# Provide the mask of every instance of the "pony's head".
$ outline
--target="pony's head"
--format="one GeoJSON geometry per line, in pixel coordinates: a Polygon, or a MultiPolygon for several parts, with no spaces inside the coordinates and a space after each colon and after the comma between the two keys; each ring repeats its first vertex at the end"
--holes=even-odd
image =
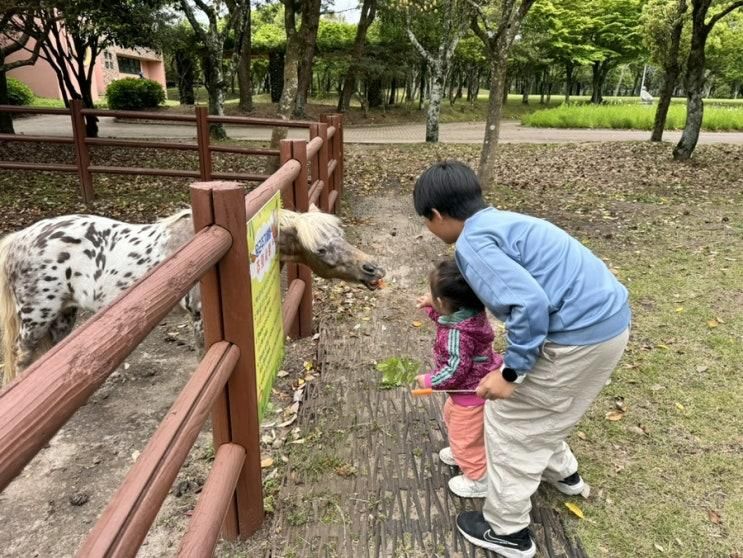
{"type": "Polygon", "coordinates": [[[321,277],[360,283],[371,289],[377,289],[386,272],[371,257],[349,243],[345,238],[338,218],[333,215],[321,212],[313,205],[308,213],[298,213],[282,210],[280,217],[279,247],[283,260],[304,264],[311,268],[315,274],[321,277]]]}

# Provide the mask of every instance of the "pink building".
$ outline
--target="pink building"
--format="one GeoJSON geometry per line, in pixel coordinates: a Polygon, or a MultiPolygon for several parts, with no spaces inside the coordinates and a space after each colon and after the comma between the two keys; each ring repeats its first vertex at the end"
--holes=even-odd
{"type": "MultiPolygon", "coordinates": [[[[166,89],[165,69],[161,54],[145,48],[126,49],[113,46],[105,50],[98,56],[94,69],[94,77],[92,85],[93,98],[95,102],[105,95],[106,87],[113,81],[128,77],[138,77],[140,73],[146,78],[157,81],[166,89]]],[[[19,80],[28,85],[37,96],[48,98],[62,98],[56,74],[53,69],[46,61],[39,58],[34,65],[17,68],[8,72],[8,76],[19,80]]],[[[8,61],[27,56],[25,53],[15,53],[8,61]]],[[[33,44],[28,46],[33,49],[33,44]]]]}

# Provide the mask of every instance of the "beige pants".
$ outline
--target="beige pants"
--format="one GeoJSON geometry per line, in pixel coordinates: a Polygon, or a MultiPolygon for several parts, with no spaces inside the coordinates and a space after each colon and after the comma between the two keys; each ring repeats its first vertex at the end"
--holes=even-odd
{"type": "Polygon", "coordinates": [[[529,525],[530,499],[543,478],[556,481],[575,473],[578,468],[577,460],[565,441],[575,425],[582,417],[607,381],[622,356],[629,337],[629,329],[604,343],[587,346],[569,346],[546,343],[534,367],[508,400],[488,401],[485,406],[485,434],[488,468],[488,493],[483,509],[484,516],[496,534],[512,534],[529,525]]]}

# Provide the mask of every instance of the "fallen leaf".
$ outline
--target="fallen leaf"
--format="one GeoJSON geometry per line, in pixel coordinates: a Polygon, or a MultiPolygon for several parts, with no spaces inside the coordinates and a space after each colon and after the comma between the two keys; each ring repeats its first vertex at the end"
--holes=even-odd
{"type": "Polygon", "coordinates": [[[305,361],[303,366],[306,371],[308,371],[312,370],[314,366],[312,362],[310,361],[305,361]]]}
{"type": "Polygon", "coordinates": [[[632,425],[634,426],[630,426],[627,428],[629,431],[639,435],[645,436],[648,433],[641,427],[643,426],[637,425],[638,426],[632,425]]]}
{"type": "Polygon", "coordinates": [[[724,324],[725,322],[724,320],[716,316],[715,321],[720,324],[724,324]]]}
{"type": "Polygon", "coordinates": [[[700,365],[696,367],[696,371],[699,373],[703,373],[707,371],[710,368],[706,365],[700,365]]]}
{"type": "Polygon", "coordinates": [[[288,372],[284,370],[280,370],[277,374],[278,377],[281,378],[285,377],[289,375],[289,372],[288,372]]]}
{"type": "Polygon", "coordinates": [[[719,323],[717,320],[713,319],[712,320],[708,320],[707,323],[708,327],[712,329],[718,327],[719,323]]]}
{"type": "Polygon", "coordinates": [[[674,310],[678,313],[680,313],[684,312],[684,308],[682,307],[678,307],[674,310]]]}
{"type": "Polygon", "coordinates": [[[658,544],[659,543],[654,543],[654,547],[659,551],[665,553],[665,551],[664,547],[658,544]]]}
{"type": "Polygon", "coordinates": [[[572,513],[581,519],[585,519],[585,517],[580,507],[575,504],[571,502],[566,502],[565,505],[572,513]]]}
{"type": "Polygon", "coordinates": [[[682,403],[676,402],[675,405],[678,410],[683,412],[684,410],[685,412],[685,407],[681,404],[682,403]]]}
{"type": "Polygon", "coordinates": [[[710,509],[709,511],[708,509],[708,517],[710,521],[714,524],[719,525],[721,522],[721,518],[719,514],[715,511],[710,509]]]}
{"type": "Polygon", "coordinates": [[[577,437],[582,440],[587,441],[588,441],[588,437],[587,436],[584,432],[580,431],[577,432],[577,437]]]}
{"type": "Polygon", "coordinates": [[[136,462],[139,456],[140,456],[140,451],[138,450],[136,450],[132,452],[131,457],[132,461],[136,462]]]}
{"type": "Polygon", "coordinates": [[[616,397],[614,403],[616,409],[619,410],[624,413],[628,411],[627,410],[626,405],[623,398],[621,397],[616,397]]]}
{"type": "Polygon", "coordinates": [[[267,468],[271,467],[274,463],[274,462],[273,458],[268,457],[261,460],[261,468],[267,468]]]}
{"type": "Polygon", "coordinates": [[[421,321],[413,321],[412,324],[413,327],[419,328],[423,325],[421,321]]]}
{"type": "Polygon", "coordinates": [[[656,345],[657,348],[665,350],[669,350],[669,347],[667,345],[663,344],[660,344],[656,345]]]}
{"type": "Polygon", "coordinates": [[[613,410],[606,413],[605,418],[610,421],[617,421],[621,420],[624,416],[623,412],[619,410],[613,410]]]}

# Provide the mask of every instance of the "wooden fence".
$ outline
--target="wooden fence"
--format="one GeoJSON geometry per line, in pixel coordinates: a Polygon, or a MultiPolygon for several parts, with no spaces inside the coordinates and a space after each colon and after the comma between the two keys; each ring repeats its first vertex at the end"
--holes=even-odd
{"type": "Polygon", "coordinates": [[[316,181],[332,177],[327,199],[319,207],[326,211],[331,207],[330,202],[336,201],[342,186],[343,143],[342,130],[342,117],[338,115],[323,115],[320,122],[314,122],[230,116],[209,115],[206,107],[195,107],[195,114],[180,114],[153,112],[117,111],[97,109],[84,109],[81,100],[72,100],[70,109],[58,109],[0,105],[0,112],[43,115],[65,115],[71,118],[72,137],[13,134],[0,134],[0,141],[33,142],[51,144],[72,144],[75,149],[75,164],[0,161],[0,169],[15,170],[35,170],[78,173],[81,197],[87,205],[95,198],[93,174],[115,174],[194,178],[204,181],[219,179],[260,182],[267,179],[269,175],[237,172],[214,171],[212,153],[221,153],[266,156],[281,156],[281,150],[244,147],[210,143],[209,129],[211,124],[229,124],[239,126],[305,128],[309,130],[308,154],[327,160],[327,174],[323,171],[319,161],[312,167],[316,169],[311,197],[312,203],[316,203],[323,190],[317,187],[316,181]],[[158,141],[86,137],[85,117],[115,117],[167,122],[191,123],[196,125],[196,142],[158,141]],[[172,169],[92,165],[90,147],[103,146],[193,151],[198,153],[198,169],[172,169]],[[334,174],[337,165],[339,172],[334,174]]]}
{"type": "MultiPolygon", "coordinates": [[[[78,551],[78,556],[91,557],[135,556],[209,414],[211,415],[216,458],[178,551],[179,556],[197,557],[210,556],[221,532],[226,538],[248,538],[261,526],[264,516],[261,479],[257,387],[246,222],[279,190],[287,207],[306,212],[313,197],[332,210],[341,188],[341,158],[326,162],[332,137],[340,138],[340,121],[336,119],[336,126],[316,125],[317,135],[311,140],[283,140],[280,151],[282,166],[246,196],[242,185],[232,182],[200,182],[190,188],[196,236],[140,280],[109,306],[101,310],[0,392],[0,490],[4,489],[150,332],[163,319],[196,282],[200,280],[206,354],[78,551]],[[313,185],[308,189],[307,161],[313,185]]],[[[307,267],[288,264],[289,286],[281,308],[285,332],[306,336],[312,329],[312,277],[307,267]]]]}

